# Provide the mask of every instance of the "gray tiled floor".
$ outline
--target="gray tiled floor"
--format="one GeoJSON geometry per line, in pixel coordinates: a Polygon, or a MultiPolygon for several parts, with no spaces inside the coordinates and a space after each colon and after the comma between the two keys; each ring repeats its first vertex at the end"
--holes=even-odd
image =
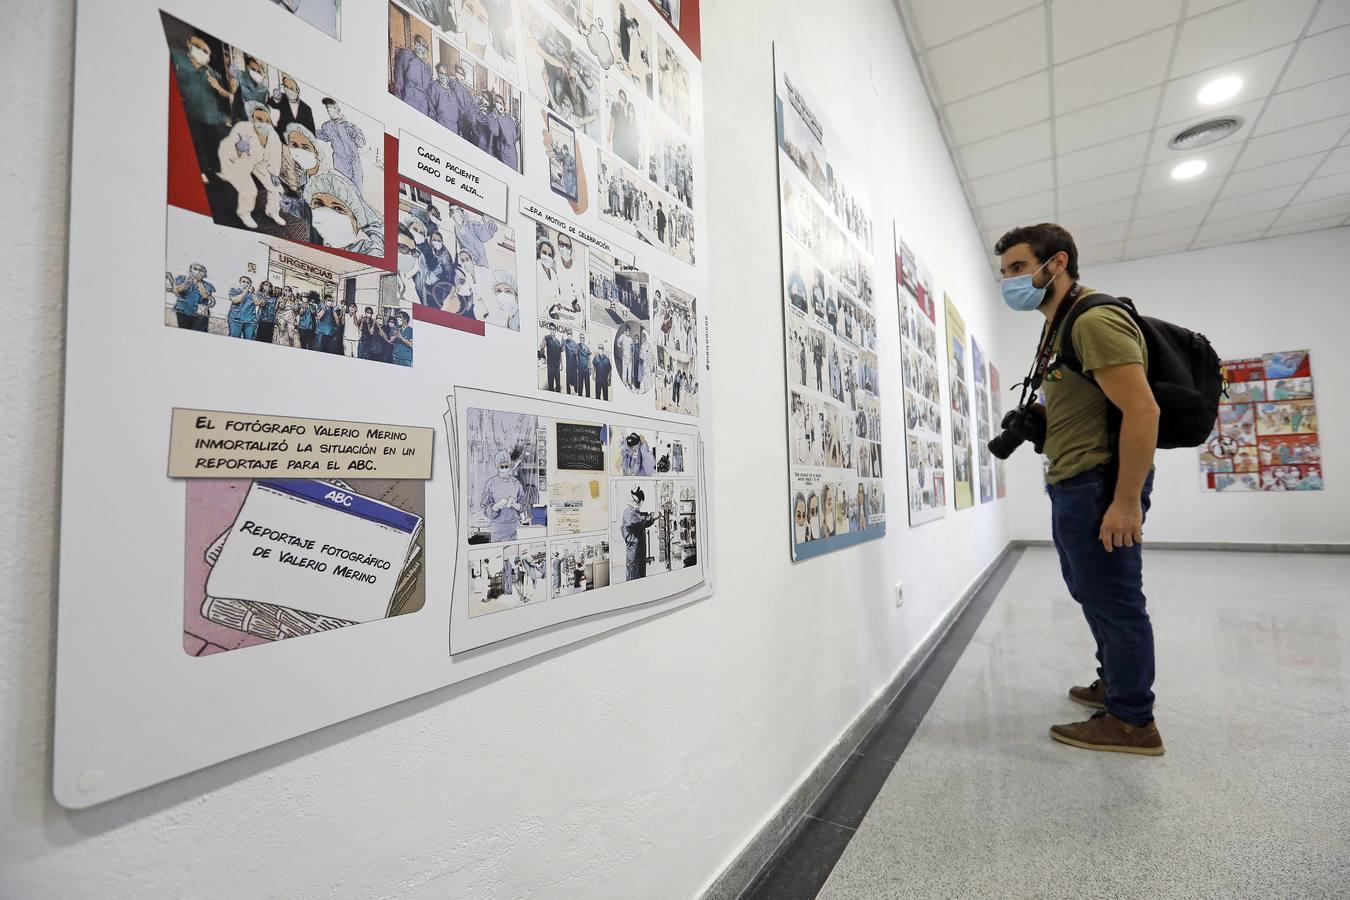
{"type": "Polygon", "coordinates": [[[1088,752],[1055,744],[1045,733],[1050,723],[1083,719],[1089,713],[1063,697],[1068,685],[1092,679],[1091,636],[1063,587],[1052,550],[1027,550],[818,896],[822,898],[989,897],[1104,898],[1149,897],[1350,897],[1350,557],[1156,551],[1146,556],[1146,586],[1158,650],[1157,717],[1168,751],[1161,759],[1088,752]]]}

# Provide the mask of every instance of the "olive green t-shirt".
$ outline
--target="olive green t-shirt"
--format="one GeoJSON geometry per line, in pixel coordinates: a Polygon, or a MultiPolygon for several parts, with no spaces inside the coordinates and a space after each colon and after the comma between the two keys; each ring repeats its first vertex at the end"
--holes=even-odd
{"type": "MultiPolygon", "coordinates": [[[[1114,442],[1108,426],[1107,412],[1109,400],[1095,382],[1064,367],[1058,367],[1047,373],[1043,386],[1047,412],[1047,434],[1044,448],[1050,464],[1046,477],[1049,484],[1055,484],[1110,461],[1115,453],[1114,442]]],[[[1073,345],[1085,373],[1107,367],[1136,363],[1147,366],[1147,348],[1142,334],[1126,310],[1113,306],[1100,306],[1080,315],[1072,330],[1073,345]]],[[[1063,331],[1056,338],[1055,354],[1059,353],[1063,331]]],[[[1080,300],[1092,294],[1090,290],[1084,292],[1080,300]]]]}

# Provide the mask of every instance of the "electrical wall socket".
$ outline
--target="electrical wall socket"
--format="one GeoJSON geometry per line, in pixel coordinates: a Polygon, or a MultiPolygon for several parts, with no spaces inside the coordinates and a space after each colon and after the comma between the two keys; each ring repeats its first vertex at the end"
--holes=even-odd
{"type": "Polygon", "coordinates": [[[896,582],[894,589],[895,605],[898,609],[903,603],[903,582],[896,582]]]}

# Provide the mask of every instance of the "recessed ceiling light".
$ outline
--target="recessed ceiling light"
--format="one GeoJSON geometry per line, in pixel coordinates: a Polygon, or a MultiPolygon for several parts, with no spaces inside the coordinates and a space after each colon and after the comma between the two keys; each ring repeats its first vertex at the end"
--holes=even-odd
{"type": "Polygon", "coordinates": [[[1181,163],[1174,168],[1171,173],[1172,177],[1177,180],[1187,180],[1195,177],[1203,173],[1207,168],[1207,164],[1205,160],[1197,159],[1181,163]]]}
{"type": "Polygon", "coordinates": [[[1202,88],[1197,96],[1199,102],[1206,105],[1214,105],[1228,100],[1235,96],[1241,89],[1243,85],[1242,77],[1231,75],[1219,78],[1209,82],[1202,88]]]}

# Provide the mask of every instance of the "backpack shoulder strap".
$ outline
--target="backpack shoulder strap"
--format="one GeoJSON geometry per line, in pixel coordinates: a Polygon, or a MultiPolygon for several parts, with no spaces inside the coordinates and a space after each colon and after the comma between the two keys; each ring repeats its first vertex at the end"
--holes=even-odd
{"type": "Polygon", "coordinates": [[[1084,375],[1083,370],[1072,341],[1073,328],[1079,318],[1090,310],[1104,306],[1113,306],[1125,310],[1138,325],[1139,315],[1132,300],[1127,297],[1116,297],[1099,292],[1095,292],[1077,303],[1067,317],[1062,326],[1062,336],[1060,342],[1060,349],[1057,355],[1057,364],[1069,369],[1079,375],[1084,375]]]}

